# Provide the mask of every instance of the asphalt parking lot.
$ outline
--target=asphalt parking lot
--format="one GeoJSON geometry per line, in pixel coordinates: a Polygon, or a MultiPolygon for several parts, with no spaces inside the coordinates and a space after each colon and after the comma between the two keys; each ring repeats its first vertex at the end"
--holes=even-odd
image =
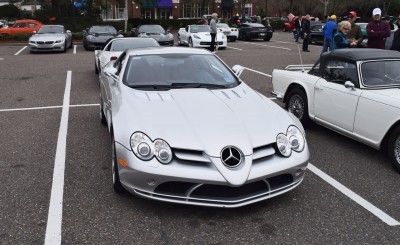
{"type": "MultiPolygon", "coordinates": [[[[119,195],[112,190],[111,167],[111,144],[107,128],[100,123],[98,102],[99,96],[98,76],[94,73],[94,53],[87,51],[79,43],[65,53],[30,54],[25,45],[0,44],[0,126],[1,130],[0,187],[0,244],[40,244],[61,236],[61,244],[300,244],[400,244],[400,176],[391,166],[385,154],[312,123],[306,130],[311,155],[310,164],[303,182],[299,187],[283,195],[248,206],[232,209],[212,208],[180,205],[143,199],[129,194],[119,195]]],[[[217,50],[217,55],[230,67],[236,64],[252,69],[244,71],[241,78],[254,89],[269,97],[272,89],[270,76],[273,69],[282,68],[290,64],[310,64],[315,62],[321,52],[321,46],[310,45],[311,53],[302,53],[290,33],[276,32],[271,41],[229,42],[227,50],[217,50]]]]}

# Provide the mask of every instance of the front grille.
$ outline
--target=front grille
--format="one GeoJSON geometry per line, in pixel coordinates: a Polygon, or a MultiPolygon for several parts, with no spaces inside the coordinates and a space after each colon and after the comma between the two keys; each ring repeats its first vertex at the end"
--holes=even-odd
{"type": "Polygon", "coordinates": [[[200,42],[200,45],[210,45],[212,43],[210,42],[200,42]]]}
{"type": "Polygon", "coordinates": [[[53,44],[55,42],[53,41],[45,41],[45,44],[53,44]]]}

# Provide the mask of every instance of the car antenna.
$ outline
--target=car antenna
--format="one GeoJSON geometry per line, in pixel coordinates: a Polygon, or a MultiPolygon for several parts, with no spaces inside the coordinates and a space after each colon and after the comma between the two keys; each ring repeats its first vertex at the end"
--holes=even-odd
{"type": "Polygon", "coordinates": [[[302,72],[303,74],[305,72],[302,60],[302,58],[300,50],[300,46],[298,43],[297,47],[298,45],[298,50],[301,64],[302,72]]]}

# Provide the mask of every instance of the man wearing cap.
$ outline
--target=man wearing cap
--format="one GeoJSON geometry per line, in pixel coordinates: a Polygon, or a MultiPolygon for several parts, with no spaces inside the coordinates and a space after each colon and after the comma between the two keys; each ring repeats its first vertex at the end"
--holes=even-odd
{"type": "Polygon", "coordinates": [[[330,51],[334,49],[333,37],[335,34],[337,30],[337,26],[336,19],[337,19],[336,15],[331,15],[328,22],[327,22],[323,28],[324,40],[322,51],[321,53],[327,52],[329,47],[330,51]]]}
{"type": "Polygon", "coordinates": [[[381,9],[379,8],[375,8],[372,13],[373,17],[373,21],[367,24],[366,28],[368,37],[367,48],[370,48],[385,49],[385,46],[386,38],[390,36],[391,32],[389,24],[385,21],[381,21],[381,9]]]}
{"type": "Polygon", "coordinates": [[[360,46],[363,40],[363,38],[360,26],[359,26],[355,24],[357,17],[357,15],[355,11],[350,11],[347,18],[348,20],[351,24],[351,29],[347,34],[347,38],[350,43],[357,41],[357,46],[360,46]]]}

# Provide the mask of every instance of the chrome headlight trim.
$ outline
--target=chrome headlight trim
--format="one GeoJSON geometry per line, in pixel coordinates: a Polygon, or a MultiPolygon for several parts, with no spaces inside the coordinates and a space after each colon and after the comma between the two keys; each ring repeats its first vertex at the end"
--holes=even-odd
{"type": "Polygon", "coordinates": [[[171,162],[173,156],[172,151],[168,143],[161,139],[157,139],[153,141],[144,133],[137,131],[139,132],[134,132],[131,136],[130,141],[130,145],[131,149],[135,156],[144,161],[149,161],[155,157],[159,162],[163,164],[167,164],[171,162]]]}
{"type": "Polygon", "coordinates": [[[305,147],[306,142],[304,133],[296,126],[292,125],[290,125],[287,130],[286,134],[281,133],[277,135],[276,142],[276,147],[280,154],[285,157],[290,157],[292,151],[298,152],[299,153],[303,151],[305,147]]]}

